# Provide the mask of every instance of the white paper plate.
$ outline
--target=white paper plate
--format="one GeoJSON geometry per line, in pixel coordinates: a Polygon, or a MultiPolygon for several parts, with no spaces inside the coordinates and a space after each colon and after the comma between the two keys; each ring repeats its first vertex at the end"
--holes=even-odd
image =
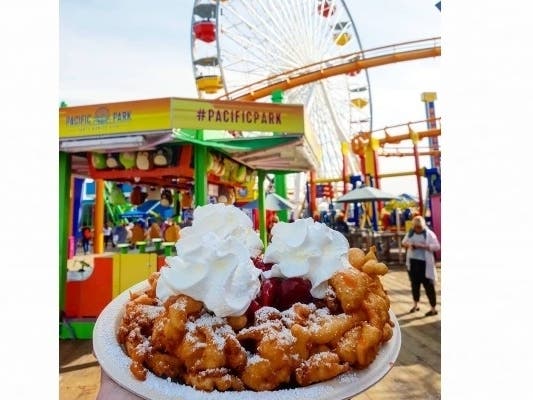
{"type": "Polygon", "coordinates": [[[401,345],[401,333],[398,322],[394,314],[390,312],[391,319],[394,323],[393,336],[381,349],[373,363],[367,369],[356,372],[348,372],[328,381],[301,388],[262,392],[247,391],[235,392],[205,392],[196,390],[191,387],[162,379],[148,371],[146,381],[140,381],[134,378],[129,369],[131,361],[117,342],[116,335],[121,318],[124,312],[124,306],[129,300],[129,293],[149,288],[147,281],[143,281],[116,297],[102,312],[96,322],[93,333],[93,346],[95,355],[104,371],[117,383],[128,390],[145,399],[170,400],[291,400],[299,399],[316,400],[347,399],[369,388],[385,376],[392,367],[399,353],[401,345]]]}

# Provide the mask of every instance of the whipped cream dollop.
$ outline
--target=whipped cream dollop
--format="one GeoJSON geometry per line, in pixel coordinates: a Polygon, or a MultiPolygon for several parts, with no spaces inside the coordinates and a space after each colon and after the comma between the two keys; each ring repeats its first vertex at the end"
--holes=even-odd
{"type": "MultiPolygon", "coordinates": [[[[183,228],[180,232],[180,238],[185,238],[193,236],[201,237],[208,232],[214,232],[223,239],[233,237],[242,242],[247,248],[251,257],[256,257],[263,251],[263,245],[258,233],[254,231],[252,220],[241,210],[235,206],[218,203],[197,207],[193,213],[193,222],[192,226],[183,228]]],[[[177,248],[179,254],[179,249],[177,248]]]]}
{"type": "Polygon", "coordinates": [[[220,317],[243,315],[260,290],[260,270],[255,267],[251,259],[261,252],[263,246],[257,233],[253,232],[251,219],[238,208],[218,203],[196,208],[193,215],[193,225],[182,229],[180,238],[176,244],[177,256],[166,258],[167,267],[161,268],[160,275],[156,288],[156,296],[163,301],[173,294],[184,294],[204,303],[205,307],[220,317]]]}
{"type": "Polygon", "coordinates": [[[284,278],[299,277],[309,280],[312,285],[310,292],[314,298],[324,298],[328,287],[328,281],[336,271],[350,266],[347,255],[349,248],[349,243],[343,234],[330,228],[326,224],[315,222],[311,217],[297,220],[291,223],[279,222],[272,227],[272,239],[264,254],[264,263],[273,263],[271,270],[263,272],[264,277],[280,277],[284,278]]]}

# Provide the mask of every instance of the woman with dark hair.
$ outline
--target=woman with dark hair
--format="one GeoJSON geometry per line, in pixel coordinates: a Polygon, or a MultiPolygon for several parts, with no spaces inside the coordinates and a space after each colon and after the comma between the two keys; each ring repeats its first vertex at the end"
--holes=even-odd
{"type": "Polygon", "coordinates": [[[436,234],[427,227],[423,216],[415,216],[412,221],[413,227],[406,234],[402,241],[402,245],[407,249],[406,264],[411,284],[411,288],[414,304],[409,312],[412,313],[419,310],[418,303],[420,299],[420,286],[423,285],[426,294],[432,308],[424,315],[428,316],[437,315],[436,304],[436,294],[435,290],[436,272],[434,256],[434,252],[439,250],[440,246],[436,234]]]}
{"type": "Polygon", "coordinates": [[[345,220],[344,214],[340,213],[336,216],[335,226],[334,224],[334,229],[344,234],[348,234],[349,232],[349,227],[346,221],[345,220]]]}

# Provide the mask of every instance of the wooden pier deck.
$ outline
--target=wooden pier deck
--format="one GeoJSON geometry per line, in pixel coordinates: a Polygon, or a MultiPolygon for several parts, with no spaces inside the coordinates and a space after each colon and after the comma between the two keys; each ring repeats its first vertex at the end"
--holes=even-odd
{"type": "MultiPolygon", "coordinates": [[[[383,279],[383,283],[391,298],[391,307],[398,319],[402,333],[402,347],[395,366],[382,380],[360,395],[356,396],[351,400],[435,400],[441,398],[441,325],[440,314],[429,317],[423,316],[430,307],[422,287],[420,311],[412,314],[407,313],[412,304],[409,280],[404,266],[390,265],[390,271],[383,279]]],[[[61,400],[95,400],[99,389],[100,373],[99,364],[92,354],[92,342],[88,340],[59,340],[59,392],[61,400]]],[[[440,284],[437,284],[437,308],[440,312],[440,284]]],[[[440,264],[437,269],[440,277],[440,264]]]]}

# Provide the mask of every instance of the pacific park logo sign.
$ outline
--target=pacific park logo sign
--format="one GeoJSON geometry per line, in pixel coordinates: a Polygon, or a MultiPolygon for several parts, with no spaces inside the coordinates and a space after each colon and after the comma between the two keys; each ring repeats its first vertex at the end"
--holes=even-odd
{"type": "Polygon", "coordinates": [[[132,121],[132,114],[131,110],[117,111],[111,113],[107,107],[100,107],[95,110],[94,114],[89,114],[67,115],[65,121],[67,126],[75,126],[79,127],[84,126],[100,126],[104,125],[132,121]]]}

